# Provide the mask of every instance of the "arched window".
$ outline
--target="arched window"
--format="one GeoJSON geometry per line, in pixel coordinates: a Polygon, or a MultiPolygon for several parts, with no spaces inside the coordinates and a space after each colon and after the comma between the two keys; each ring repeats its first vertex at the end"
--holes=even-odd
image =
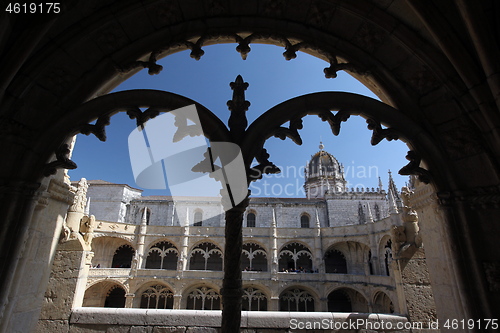
{"type": "Polygon", "coordinates": [[[325,255],[325,272],[328,273],[347,274],[347,263],[345,257],[343,253],[335,249],[334,249],[327,251],[325,255]]]}
{"type": "Polygon", "coordinates": [[[381,218],[381,214],[379,205],[376,202],[374,208],[375,212],[375,216],[376,220],[380,220],[381,218]]]}
{"type": "Polygon", "coordinates": [[[178,252],[176,247],[171,243],[166,241],[162,241],[154,245],[149,249],[147,258],[145,268],[150,269],[160,269],[177,270],[178,252]]]}
{"type": "Polygon", "coordinates": [[[242,311],[267,311],[267,298],[265,294],[261,290],[252,288],[253,287],[244,288],[244,292],[242,298],[243,298],[242,305],[242,311]]]}
{"type": "Polygon", "coordinates": [[[125,290],[119,286],[118,285],[114,285],[108,292],[105,300],[104,307],[119,308],[124,308],[125,306],[125,290]]]}
{"type": "Polygon", "coordinates": [[[308,292],[304,290],[297,288],[292,289],[288,289],[281,293],[279,297],[280,311],[301,312],[314,312],[314,299],[312,295],[308,292]]]}
{"type": "Polygon", "coordinates": [[[193,225],[196,226],[202,226],[203,216],[201,211],[196,211],[194,215],[194,221],[193,225]]]}
{"type": "Polygon", "coordinates": [[[348,294],[343,290],[335,290],[328,295],[328,311],[331,312],[352,312],[352,307],[351,300],[348,294]]]}
{"type": "Polygon", "coordinates": [[[310,219],[308,215],[304,214],[303,214],[300,219],[301,224],[301,228],[309,228],[310,226],[310,219]]]}
{"type": "Polygon", "coordinates": [[[119,247],[115,252],[112,262],[112,268],[130,268],[135,252],[135,251],[131,246],[126,244],[119,247]]]}
{"type": "Polygon", "coordinates": [[[156,285],[147,288],[141,295],[141,299],[140,308],[163,309],[173,309],[173,293],[168,287],[161,285],[156,285]]]}
{"type": "Polygon", "coordinates": [[[187,299],[187,304],[186,309],[202,310],[220,310],[221,299],[219,294],[216,290],[206,287],[199,287],[189,293],[187,299]]]}
{"type": "Polygon", "coordinates": [[[205,242],[198,245],[191,251],[190,256],[190,270],[207,270],[222,271],[222,252],[217,246],[209,242],[205,242]]]}
{"type": "Polygon", "coordinates": [[[251,227],[252,228],[256,226],[256,215],[253,213],[248,213],[247,216],[247,227],[251,227]]]}
{"type": "Polygon", "coordinates": [[[279,271],[298,272],[312,272],[312,255],[309,249],[305,246],[301,244],[297,243],[290,243],[281,250],[278,256],[279,258],[279,271]]]}
{"type": "Polygon", "coordinates": [[[257,244],[253,243],[244,243],[242,250],[242,255],[241,266],[242,270],[251,271],[267,271],[267,254],[264,248],[257,244]]]}
{"type": "Polygon", "coordinates": [[[373,265],[372,258],[372,254],[370,250],[368,253],[368,261],[369,273],[370,275],[374,275],[373,265]]]}

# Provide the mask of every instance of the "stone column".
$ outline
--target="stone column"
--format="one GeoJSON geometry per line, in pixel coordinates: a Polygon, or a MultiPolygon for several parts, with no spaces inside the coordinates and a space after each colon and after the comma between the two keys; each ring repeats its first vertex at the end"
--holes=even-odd
{"type": "Polygon", "coordinates": [[[180,294],[174,294],[173,310],[174,309],[181,309],[181,303],[182,295],[180,294]]]}
{"type": "Polygon", "coordinates": [[[135,307],[133,305],[135,294],[131,293],[126,293],[128,294],[125,294],[126,301],[125,302],[125,308],[131,308],[135,307]]]}
{"type": "Polygon", "coordinates": [[[457,255],[453,255],[456,250],[456,246],[451,243],[453,236],[445,217],[445,212],[446,208],[440,204],[436,195],[432,187],[421,183],[417,181],[414,193],[410,200],[413,207],[419,215],[421,234],[425,245],[426,255],[426,261],[430,269],[429,273],[433,292],[436,303],[437,314],[441,323],[448,319],[468,319],[466,308],[467,304],[463,286],[458,277],[461,275],[457,261],[457,255]]]}
{"type": "Polygon", "coordinates": [[[233,208],[226,211],[225,220],[225,240],[224,263],[224,277],[221,291],[223,307],[222,310],[222,333],[235,333],[239,332],[241,319],[242,295],[243,295],[242,282],[241,262],[242,244],[242,225],[244,212],[249,202],[248,198],[233,208]]]}
{"type": "Polygon", "coordinates": [[[69,190],[70,186],[62,181],[63,175],[61,171],[53,177],[44,179],[43,184],[19,184],[13,187],[0,187],[0,194],[4,219],[4,226],[0,234],[1,251],[0,255],[5,274],[0,277],[2,283],[1,294],[1,321],[0,332],[31,332],[36,325],[41,308],[43,298],[46,288],[54,253],[68,207],[72,203],[73,195],[69,190]]]}

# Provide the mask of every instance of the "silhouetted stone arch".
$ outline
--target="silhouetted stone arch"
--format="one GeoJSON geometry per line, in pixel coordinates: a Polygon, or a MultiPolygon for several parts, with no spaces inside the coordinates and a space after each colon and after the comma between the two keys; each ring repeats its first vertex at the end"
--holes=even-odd
{"type": "Polygon", "coordinates": [[[133,247],[127,244],[120,246],[115,252],[112,263],[112,268],[130,268],[131,266],[132,260],[135,254],[135,251],[133,247]]]}
{"type": "Polygon", "coordinates": [[[149,249],[148,254],[146,261],[145,268],[150,269],[160,269],[177,270],[178,252],[176,247],[171,243],[167,241],[162,241],[155,244],[149,249]]]}
{"type": "Polygon", "coordinates": [[[348,274],[347,266],[347,262],[345,257],[343,253],[336,249],[329,249],[325,254],[324,261],[325,259],[325,273],[348,274]]]}

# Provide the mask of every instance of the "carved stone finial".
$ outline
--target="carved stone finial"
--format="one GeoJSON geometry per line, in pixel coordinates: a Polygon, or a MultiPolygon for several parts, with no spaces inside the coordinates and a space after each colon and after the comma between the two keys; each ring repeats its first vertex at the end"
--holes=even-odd
{"type": "Polygon", "coordinates": [[[75,190],[75,194],[74,198],[73,203],[69,209],[70,212],[78,212],[83,213],[85,209],[87,201],[86,194],[87,194],[88,186],[89,186],[85,178],[81,178],[75,190]]]}
{"type": "Polygon", "coordinates": [[[230,129],[230,132],[233,136],[235,143],[239,143],[242,138],[248,124],[245,112],[247,111],[250,105],[249,101],[245,100],[245,90],[248,88],[249,84],[243,80],[242,76],[238,75],[235,80],[236,81],[230,83],[230,86],[233,91],[233,95],[232,99],[227,102],[228,109],[231,111],[231,114],[228,121],[228,125],[230,129]]]}

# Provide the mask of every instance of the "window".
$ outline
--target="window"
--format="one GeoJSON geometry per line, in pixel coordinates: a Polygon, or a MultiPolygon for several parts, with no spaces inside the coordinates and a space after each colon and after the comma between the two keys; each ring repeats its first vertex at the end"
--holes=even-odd
{"type": "Polygon", "coordinates": [[[202,212],[198,211],[196,213],[195,211],[194,218],[194,224],[192,225],[197,226],[202,226],[202,221],[203,219],[202,212]]]}
{"type": "Polygon", "coordinates": [[[303,214],[300,219],[301,224],[301,228],[309,228],[310,226],[310,220],[308,215],[304,214],[303,214]]]}
{"type": "Polygon", "coordinates": [[[135,252],[135,250],[129,245],[121,245],[115,252],[112,262],[112,268],[130,268],[135,252]]]}
{"type": "Polygon", "coordinates": [[[253,213],[248,213],[247,216],[247,227],[251,227],[252,228],[256,226],[256,215],[253,213]]]}
{"type": "Polygon", "coordinates": [[[308,292],[304,290],[297,288],[292,289],[288,289],[281,293],[279,297],[280,307],[280,311],[301,312],[314,312],[314,299],[312,295],[308,292]]]}
{"type": "Polygon", "coordinates": [[[265,294],[261,290],[252,288],[253,287],[249,287],[244,289],[242,304],[242,311],[267,311],[267,298],[265,294]]]}
{"type": "Polygon", "coordinates": [[[173,309],[173,292],[168,288],[162,285],[156,285],[147,288],[141,295],[141,301],[140,308],[157,309],[173,309]]]}
{"type": "Polygon", "coordinates": [[[253,243],[244,243],[242,249],[241,267],[243,271],[267,271],[267,254],[264,248],[257,244],[253,243]]]}
{"type": "Polygon", "coordinates": [[[190,270],[205,270],[222,271],[222,251],[214,244],[209,242],[205,242],[198,245],[191,251],[190,256],[190,270]]]}
{"type": "Polygon", "coordinates": [[[312,272],[312,255],[310,250],[305,246],[301,244],[297,243],[291,243],[282,248],[282,249],[279,253],[279,270],[282,272],[294,272],[301,273],[312,272]]]}
{"type": "Polygon", "coordinates": [[[325,257],[325,269],[326,273],[348,274],[347,273],[347,264],[346,259],[343,253],[335,249],[333,249],[326,252],[325,257]]]}
{"type": "Polygon", "coordinates": [[[203,310],[219,310],[220,308],[221,301],[219,293],[213,289],[206,287],[199,287],[192,291],[188,294],[187,305],[186,309],[203,310]]]}
{"type": "Polygon", "coordinates": [[[119,308],[124,308],[125,306],[125,290],[119,286],[118,285],[114,285],[108,292],[106,296],[104,307],[119,308]]]}
{"type": "Polygon", "coordinates": [[[150,269],[162,269],[177,270],[178,251],[172,243],[165,241],[157,243],[150,248],[147,255],[145,268],[150,269]]]}

